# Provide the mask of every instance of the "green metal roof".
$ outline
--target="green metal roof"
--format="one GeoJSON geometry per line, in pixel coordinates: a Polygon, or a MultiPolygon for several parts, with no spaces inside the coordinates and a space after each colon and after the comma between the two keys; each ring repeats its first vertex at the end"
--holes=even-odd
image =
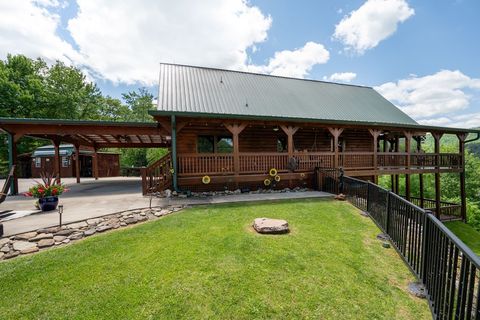
{"type": "Polygon", "coordinates": [[[371,87],[367,87],[259,74],[218,69],[171,64],[160,64],[158,109],[150,114],[196,114],[206,116],[239,116],[261,118],[279,118],[368,123],[376,123],[406,125],[418,125],[415,121],[383,97],[371,87]]]}

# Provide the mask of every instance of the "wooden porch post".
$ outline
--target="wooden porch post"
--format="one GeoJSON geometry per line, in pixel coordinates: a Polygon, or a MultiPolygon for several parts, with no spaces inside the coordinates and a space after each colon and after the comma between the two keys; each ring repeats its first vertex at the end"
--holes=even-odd
{"type": "Polygon", "coordinates": [[[240,170],[239,139],[239,134],[244,130],[247,125],[246,123],[236,124],[224,124],[225,127],[231,132],[233,139],[233,151],[234,169],[234,173],[236,177],[240,174],[240,170]]]}
{"type": "MultiPolygon", "coordinates": [[[[406,166],[407,172],[409,172],[411,164],[411,145],[412,133],[410,132],[404,132],[405,138],[405,152],[407,153],[407,157],[406,166]]],[[[411,194],[411,178],[409,173],[405,174],[405,184],[406,200],[410,202],[411,194]]]]}
{"type": "Polygon", "coordinates": [[[440,219],[441,201],[441,197],[440,174],[440,141],[443,134],[441,133],[436,132],[432,132],[432,136],[434,137],[434,144],[435,162],[436,166],[435,167],[435,197],[436,209],[435,216],[440,219]]]}
{"type": "Polygon", "coordinates": [[[97,148],[94,148],[93,161],[93,172],[95,180],[98,180],[99,173],[98,168],[98,159],[97,148]]]}
{"type": "MultiPolygon", "coordinates": [[[[399,186],[399,174],[395,174],[395,193],[398,194],[400,193],[399,186]]],[[[397,153],[399,152],[399,137],[396,137],[395,140],[395,147],[394,152],[397,153]]]]}
{"type": "Polygon", "coordinates": [[[466,221],[466,212],[467,207],[466,198],[465,175],[465,141],[468,135],[467,133],[463,133],[461,134],[457,134],[457,136],[459,140],[459,151],[461,158],[461,166],[462,166],[460,174],[460,186],[461,206],[461,216],[463,221],[466,221]]]}
{"type": "MultiPolygon", "coordinates": [[[[420,206],[422,208],[424,208],[424,184],[423,175],[421,172],[419,175],[419,188],[420,206]]],[[[417,150],[419,154],[421,150],[421,137],[416,137],[417,146],[417,150]]]]}
{"type": "MultiPolygon", "coordinates": [[[[9,170],[11,170],[12,166],[16,166],[17,164],[17,142],[20,137],[21,136],[11,133],[7,133],[8,141],[8,148],[9,170]]],[[[10,186],[10,195],[17,195],[18,193],[18,183],[17,166],[14,172],[13,179],[13,180],[10,186]]]]}
{"type": "Polygon", "coordinates": [[[374,179],[374,183],[377,184],[378,182],[378,177],[377,173],[378,165],[377,155],[378,149],[378,138],[381,132],[380,130],[370,129],[368,129],[373,138],[373,159],[374,179]]]}
{"type": "Polygon", "coordinates": [[[328,129],[333,138],[333,142],[334,160],[334,167],[335,169],[339,169],[340,164],[339,161],[339,151],[338,147],[339,143],[339,137],[343,131],[345,129],[341,128],[331,128],[329,127],[328,129]]]}
{"type": "Polygon", "coordinates": [[[287,126],[281,125],[283,126],[280,126],[287,136],[288,138],[288,148],[287,146],[288,154],[289,158],[293,157],[294,153],[293,135],[296,133],[299,128],[300,127],[287,126]]]}
{"type": "Polygon", "coordinates": [[[60,183],[61,179],[61,167],[60,148],[59,150],[60,145],[60,141],[59,139],[55,139],[53,140],[52,140],[54,147],[54,164],[53,169],[54,167],[54,175],[57,175],[58,180],[60,183]]]}
{"type": "Polygon", "coordinates": [[[177,154],[177,138],[176,121],[176,117],[177,116],[173,115],[171,117],[171,121],[170,126],[166,125],[167,130],[170,129],[171,135],[171,151],[172,167],[173,171],[172,178],[172,183],[174,191],[178,192],[179,191],[178,186],[178,175],[177,154]]]}
{"type": "Polygon", "coordinates": [[[74,145],[75,149],[75,167],[76,179],[76,183],[80,183],[80,161],[79,157],[80,155],[79,148],[80,150],[80,145],[76,144],[74,145]]]}

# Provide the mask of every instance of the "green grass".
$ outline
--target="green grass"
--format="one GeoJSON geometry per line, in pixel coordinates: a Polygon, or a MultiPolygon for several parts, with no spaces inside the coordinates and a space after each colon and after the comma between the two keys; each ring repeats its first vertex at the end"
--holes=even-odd
{"type": "Polygon", "coordinates": [[[471,226],[463,222],[459,221],[455,221],[451,222],[446,222],[445,225],[458,237],[478,255],[480,256],[480,232],[471,226]]]}
{"type": "Polygon", "coordinates": [[[198,319],[206,318],[227,319],[431,319],[426,301],[415,298],[407,293],[407,286],[414,278],[393,249],[384,249],[375,237],[380,232],[369,219],[359,215],[359,211],[347,203],[328,200],[302,200],[302,201],[195,207],[149,223],[92,237],[71,245],[0,263],[0,288],[2,295],[0,306],[0,318],[5,319],[198,319]],[[287,218],[292,228],[291,234],[270,236],[257,234],[249,227],[254,217],[287,218]]]}

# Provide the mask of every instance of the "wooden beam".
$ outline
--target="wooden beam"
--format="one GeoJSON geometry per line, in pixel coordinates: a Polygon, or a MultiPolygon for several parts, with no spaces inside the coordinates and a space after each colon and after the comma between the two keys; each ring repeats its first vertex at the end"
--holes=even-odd
{"type": "Polygon", "coordinates": [[[461,216],[463,221],[466,221],[467,210],[466,195],[465,161],[465,141],[468,135],[469,134],[463,133],[461,134],[457,134],[457,135],[459,142],[459,152],[461,156],[461,166],[462,170],[459,175],[460,181],[460,187],[461,207],[461,216]]]}
{"type": "Polygon", "coordinates": [[[75,149],[75,169],[76,179],[76,183],[80,183],[80,147],[79,143],[74,145],[75,149]]]}
{"type": "Polygon", "coordinates": [[[9,167],[9,171],[15,165],[15,169],[13,173],[13,178],[12,182],[10,186],[10,195],[16,195],[18,194],[18,190],[17,159],[17,143],[20,138],[20,136],[19,136],[14,133],[7,133],[8,143],[8,153],[9,167]]]}
{"type": "Polygon", "coordinates": [[[441,197],[440,174],[440,142],[441,138],[443,134],[444,133],[432,132],[432,136],[434,137],[434,152],[436,155],[435,178],[435,204],[436,210],[435,214],[437,218],[440,218],[441,204],[441,197]]]}
{"type": "MultiPolygon", "coordinates": [[[[406,167],[408,171],[409,170],[411,166],[411,142],[413,135],[411,132],[407,131],[404,132],[405,140],[405,151],[407,155],[406,167]]],[[[405,192],[406,200],[410,202],[411,196],[411,179],[410,174],[405,174],[405,192]]]]}
{"type": "Polygon", "coordinates": [[[334,168],[339,169],[339,164],[340,166],[339,159],[339,151],[338,147],[339,141],[339,137],[343,131],[345,129],[341,128],[337,128],[329,127],[328,130],[332,136],[333,138],[334,165],[334,168]]]}
{"type": "Polygon", "coordinates": [[[95,148],[94,151],[92,158],[93,162],[92,160],[93,169],[93,173],[95,180],[98,180],[99,176],[98,163],[98,157],[97,148],[95,148]]]}
{"type": "MultiPolygon", "coordinates": [[[[368,129],[373,138],[373,168],[375,172],[377,171],[378,167],[378,154],[377,156],[378,148],[378,138],[381,132],[380,130],[370,129],[368,129]]],[[[378,176],[376,173],[374,176],[374,183],[377,184],[378,182],[378,176]]]]}
{"type": "Polygon", "coordinates": [[[281,125],[281,128],[287,136],[287,150],[289,157],[293,157],[294,151],[293,135],[298,131],[299,127],[295,127],[291,126],[281,125]]]}
{"type": "Polygon", "coordinates": [[[61,141],[60,139],[56,138],[57,139],[53,139],[52,142],[54,146],[54,170],[53,174],[57,176],[60,183],[61,179],[61,166],[60,149],[59,149],[61,141]]]}
{"type": "Polygon", "coordinates": [[[233,140],[233,153],[234,167],[234,171],[235,175],[239,175],[240,173],[240,159],[239,152],[240,154],[239,145],[239,134],[246,128],[247,124],[248,123],[239,123],[241,124],[236,123],[232,124],[228,123],[224,123],[225,128],[231,132],[233,140]]]}

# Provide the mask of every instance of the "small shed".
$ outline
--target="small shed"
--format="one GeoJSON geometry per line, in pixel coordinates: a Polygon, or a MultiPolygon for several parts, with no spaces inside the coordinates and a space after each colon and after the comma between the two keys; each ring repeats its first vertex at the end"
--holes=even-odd
{"type": "MultiPolygon", "coordinates": [[[[93,177],[93,162],[94,152],[90,150],[80,148],[79,159],[76,159],[74,144],[61,144],[59,147],[61,177],[76,177],[75,161],[79,161],[80,177],[93,177]]],[[[36,149],[31,156],[31,177],[39,177],[42,172],[54,172],[54,165],[55,149],[53,145],[47,145],[36,149]]],[[[97,152],[98,168],[98,177],[112,177],[120,175],[120,171],[119,154],[114,152],[97,152]]]]}

